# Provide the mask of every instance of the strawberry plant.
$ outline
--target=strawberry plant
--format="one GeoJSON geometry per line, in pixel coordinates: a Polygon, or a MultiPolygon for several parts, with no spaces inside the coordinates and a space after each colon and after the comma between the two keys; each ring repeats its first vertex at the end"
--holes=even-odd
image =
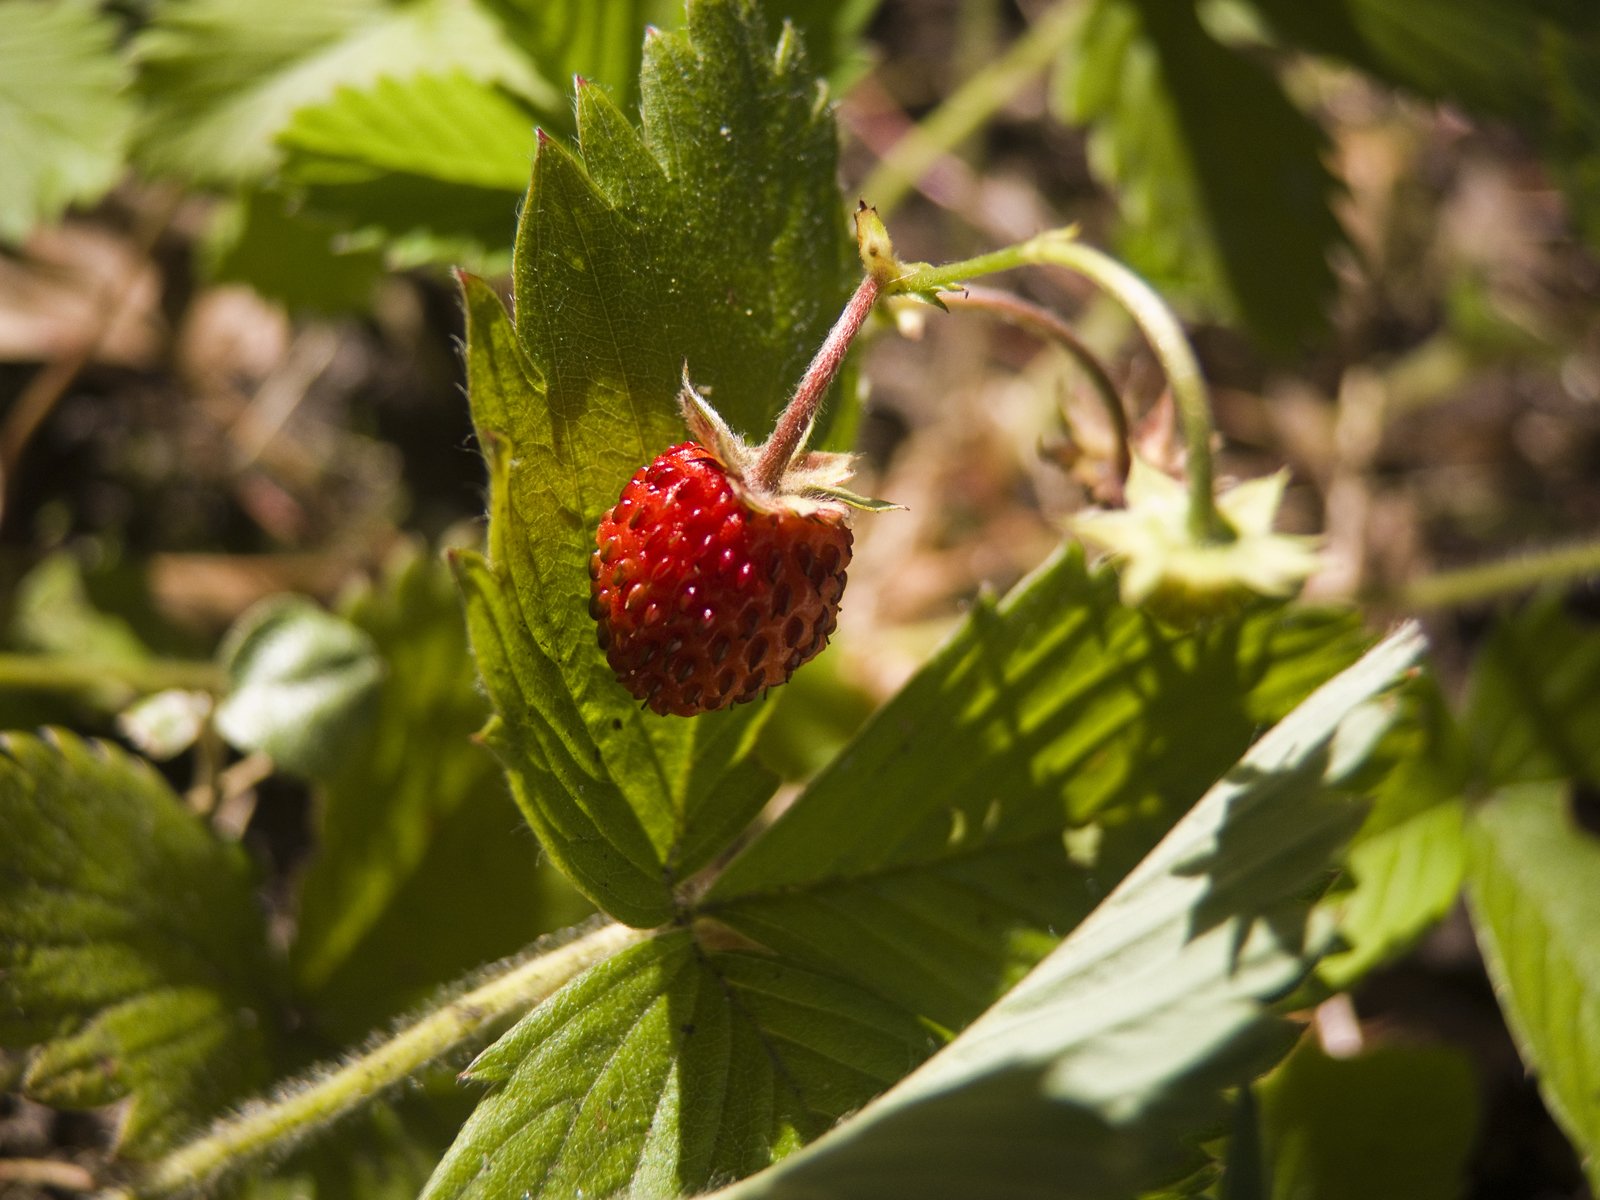
{"type": "MultiPolygon", "coordinates": [[[[487,522],[436,553],[409,542],[332,610],[299,596],[273,596],[238,616],[211,661],[157,660],[55,560],[24,607],[79,657],[63,691],[118,716],[125,747],[60,728],[5,734],[0,777],[0,1080],[35,1103],[110,1112],[110,1142],[71,1178],[35,1168],[32,1182],[127,1200],[172,1196],[384,1198],[1067,1196],[1454,1195],[1478,1122],[1465,1060],[1445,1046],[1378,1045],[1350,1055],[1308,1027],[1465,899],[1501,1007],[1552,1114],[1599,1185],[1600,967],[1595,954],[1600,847],[1573,823],[1575,790],[1600,784],[1600,639],[1546,598],[1496,626],[1458,706],[1433,674],[1416,624],[1374,632],[1355,609],[1295,599],[1319,563],[1316,538],[1277,531],[1286,478],[1218,479],[1212,391],[1182,324],[1144,278],[1067,228],[942,265],[903,261],[870,203],[846,221],[832,113],[804,37],[748,0],[694,0],[682,31],[650,31],[623,87],[576,79],[571,130],[537,64],[571,65],[548,11],[517,3],[339,7],[207,60],[193,35],[229,2],[164,6],[140,38],[153,112],[186,96],[197,119],[144,129],[145,154],[251,188],[268,166],[332,207],[394,203],[382,248],[397,261],[493,240],[477,222],[521,176],[478,169],[511,153],[530,112],[557,114],[538,135],[511,251],[509,289],[459,271],[468,405],[487,476],[487,522]],[[1115,435],[1096,494],[1051,552],[1001,598],[986,593],[817,770],[784,782],[770,764],[784,699],[851,613],[844,572],[873,552],[862,525],[908,519],[845,488],[861,406],[853,341],[927,323],[930,341],[974,309],[1063,341],[1092,373],[1115,435]],[[977,281],[1020,270],[1069,274],[1123,312],[1151,350],[1171,396],[1172,445],[1134,437],[1095,354],[1045,307],[977,281]],[[300,779],[314,796],[314,844],[264,913],[248,827],[255,786],[276,775],[300,779]],[[361,79],[320,107],[288,105],[273,76],[345,78],[355,34],[447,70],[361,79]],[[272,59],[259,108],[238,105],[222,82],[232,57],[272,59]],[[419,154],[425,109],[453,132],[419,154]]],[[[1168,70],[1180,61],[1152,5],[1094,3],[1077,35],[1168,70]]],[[[1258,314],[1273,295],[1220,238],[1198,265],[1258,314]]],[[[1077,95],[1122,119],[1124,82],[1079,78],[1077,95]]],[[[812,28],[847,27],[871,6],[817,6],[812,28]]],[[[1263,3],[1266,15],[1312,39],[1321,23],[1263,3]]],[[[1275,93],[1263,70],[1222,100],[1275,93]]],[[[73,4],[59,18],[99,29],[93,10],[73,4]]]]}

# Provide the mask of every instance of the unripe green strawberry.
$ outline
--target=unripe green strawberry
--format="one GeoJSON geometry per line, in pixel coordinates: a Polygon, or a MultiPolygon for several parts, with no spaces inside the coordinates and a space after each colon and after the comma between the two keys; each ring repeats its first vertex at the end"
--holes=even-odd
{"type": "Polygon", "coordinates": [[[672,447],[634,475],[599,524],[591,564],[591,611],[599,625],[599,639],[620,682],[657,713],[686,716],[746,701],[783,682],[823,648],[835,627],[853,542],[843,505],[757,493],[712,450],[696,441],[672,447]]]}

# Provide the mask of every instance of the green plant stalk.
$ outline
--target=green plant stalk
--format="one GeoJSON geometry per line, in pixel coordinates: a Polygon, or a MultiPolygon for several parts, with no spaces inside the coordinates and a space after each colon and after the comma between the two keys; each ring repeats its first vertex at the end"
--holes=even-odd
{"type": "Polygon", "coordinates": [[[1082,5],[1061,1],[1042,16],[1003,55],[971,77],[908,134],[897,142],[863,185],[860,193],[886,215],[894,209],[937,161],[972,135],[1059,56],[1079,23],[1082,5]]]}
{"type": "Polygon", "coordinates": [[[106,663],[65,655],[0,654],[0,689],[70,693],[103,693],[108,687],[124,689],[134,696],[178,688],[220,693],[226,689],[226,675],[215,663],[201,660],[162,659],[106,663]]]}
{"type": "Polygon", "coordinates": [[[1575,545],[1546,549],[1506,559],[1433,574],[1408,582],[1399,589],[1397,600],[1405,607],[1412,609],[1442,608],[1474,603],[1545,584],[1564,582],[1590,575],[1600,574],[1600,540],[1575,545]]]}
{"type": "Polygon", "coordinates": [[[896,279],[885,289],[888,294],[957,290],[966,279],[1029,265],[1057,266],[1085,276],[1119,302],[1132,315],[1163,367],[1185,435],[1190,504],[1189,529],[1198,542],[1231,542],[1237,535],[1216,508],[1211,444],[1214,432],[1209,392],[1192,349],[1178,319],[1146,282],[1115,259],[1077,240],[1074,229],[1050,231],[1005,249],[943,266],[918,268],[896,279]]]}
{"type": "Polygon", "coordinates": [[[274,1098],[250,1105],[152,1164],[122,1196],[144,1198],[162,1197],[197,1190],[232,1170],[293,1143],[370,1102],[423,1067],[476,1038],[503,1017],[531,1008],[586,968],[647,937],[651,932],[610,922],[533,958],[515,960],[469,991],[431,1011],[386,1040],[326,1074],[309,1078],[274,1098]]]}

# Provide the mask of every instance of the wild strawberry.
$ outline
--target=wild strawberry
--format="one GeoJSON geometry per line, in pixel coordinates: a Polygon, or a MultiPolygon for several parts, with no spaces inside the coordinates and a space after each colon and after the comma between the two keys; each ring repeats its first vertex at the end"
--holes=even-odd
{"type": "Polygon", "coordinates": [[[695,441],[669,448],[628,482],[617,504],[601,519],[591,563],[592,610],[608,660],[624,687],[658,713],[685,716],[746,701],[783,682],[823,648],[835,628],[853,541],[842,506],[809,500],[794,508],[774,496],[756,496],[714,451],[695,441]]]}
{"type": "Polygon", "coordinates": [[[900,269],[876,213],[863,204],[857,214],[857,233],[866,276],[818,351],[765,445],[750,448],[685,380],[678,401],[693,441],[673,446],[635,474],[598,526],[591,564],[591,606],[601,645],[620,682],[657,713],[687,716],[744,702],[783,682],[823,648],[835,628],[853,543],[847,520],[850,508],[880,510],[896,506],[855,496],[841,486],[851,472],[849,455],[808,452],[803,449],[821,402],[883,286],[900,269]]]}

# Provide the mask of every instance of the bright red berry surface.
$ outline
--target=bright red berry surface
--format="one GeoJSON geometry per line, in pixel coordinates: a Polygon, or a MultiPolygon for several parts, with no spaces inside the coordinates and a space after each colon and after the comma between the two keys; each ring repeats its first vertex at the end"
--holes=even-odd
{"type": "Polygon", "coordinates": [[[852,547],[852,533],[838,516],[756,511],[740,498],[721,463],[702,445],[690,441],[673,447],[636,473],[599,524],[591,564],[591,611],[598,623],[600,643],[621,683],[657,713],[687,716],[750,700],[783,681],[822,649],[834,629],[852,547]]]}

